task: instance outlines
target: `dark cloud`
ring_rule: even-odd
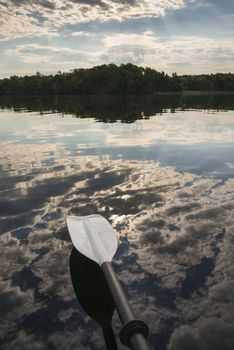
[[[2,316],[0,332],[0,339],[1,349],[5,348],[8,348],[8,343],[12,338],[9,334],[17,329],[17,324],[18,320],[35,311],[41,307],[41,304],[35,301],[34,298],[33,290],[21,291],[19,287],[15,287],[11,286],[11,281],[9,280],[6,281],[0,280],[0,290],[1,300],[0,311]],[[4,342],[3,339],[8,337],[8,342]]]
[[[106,4],[101,0],[70,0],[72,3],[86,5],[91,6],[95,6],[106,7]]]
[[[49,199],[49,197],[55,197],[64,194],[79,180],[85,180],[93,177],[95,174],[90,172],[83,176],[79,175],[74,175],[63,178],[52,178],[45,181],[39,181],[35,183],[35,187],[33,186],[29,188],[26,195],[21,193],[23,191],[14,191],[14,197],[9,199],[9,198],[1,201],[0,206],[1,216],[8,216],[8,218],[2,218],[0,226],[1,232],[2,233],[15,228],[17,224],[23,227],[28,221],[30,216],[32,218],[37,214],[36,210],[41,208]],[[11,216],[11,220],[8,219]]]
[[[176,329],[176,331],[172,334],[168,348],[168,350],[179,350],[177,349],[186,350],[201,350],[201,340],[199,336],[196,331],[192,327],[186,326],[181,326],[180,328]]]
[[[217,207],[205,209],[198,211],[195,212],[187,215],[186,218],[188,220],[195,220],[202,219],[213,220],[214,217],[222,219],[224,217],[225,213],[225,206],[219,206],[221,207]]]
[[[112,2],[126,5],[132,6],[137,4],[137,0],[111,0]]]
[[[148,228],[147,232],[145,232],[141,235],[140,239],[143,244],[147,244],[148,245],[150,243],[155,244],[159,244],[163,242],[163,240],[161,234],[159,230],[155,229],[149,230]]]
[[[191,225],[187,227],[186,226],[185,233],[183,233],[177,237],[170,243],[165,244],[161,245],[158,249],[159,249],[160,253],[179,254],[188,249],[188,247],[194,246],[199,244],[199,242],[214,231],[215,227],[215,225],[211,223],[203,223],[199,222],[195,225]]]
[[[11,237],[11,235],[9,236],[5,236],[1,239],[0,243],[1,253],[0,259],[1,265],[1,277],[5,279],[3,280],[8,280],[14,272],[21,270],[22,266],[28,266],[35,257],[36,255],[35,253],[23,246],[19,244],[19,240]],[[9,265],[9,260],[12,264],[13,265]]]
[[[40,350],[44,350],[46,345],[45,345],[43,341],[38,339],[35,339],[33,335],[25,334],[27,333],[23,331],[19,331],[14,339],[10,340],[8,344],[4,344],[2,348],[2,350],[13,350],[11,349],[18,350],[27,349]]]
[[[0,1],[0,5],[6,7],[8,7],[8,3],[4,1]]]
[[[233,303],[234,301],[234,293],[233,295],[234,287],[234,281],[233,281],[226,279],[220,283],[218,283],[210,288],[209,291],[209,297],[217,302],[221,303],[222,302],[226,303],[230,302]]]
[[[54,10],[56,7],[56,1],[52,0],[53,1],[45,0],[40,0],[36,1],[32,0],[9,0],[9,2],[10,2],[17,6],[21,6],[29,4],[33,5],[34,4],[35,4],[47,9]]]
[[[9,282],[5,282],[1,281],[0,287],[1,301],[0,310],[2,317],[4,317],[9,313],[15,312],[17,309],[21,308],[23,304],[27,301],[27,294],[21,292],[19,288],[10,287],[10,286]]]
[[[200,208],[201,205],[198,203],[188,203],[190,204],[182,205],[172,206],[167,210],[167,214],[171,216],[172,215],[177,215],[181,213],[191,212],[192,209],[196,208]]]
[[[73,293],[72,286],[70,282],[70,277],[68,273],[69,265],[69,249],[56,249],[56,240],[53,245],[55,249],[51,251],[35,263],[33,269],[34,274],[41,280],[39,287],[41,293],[51,294],[55,294],[61,297],[65,300],[73,299]],[[67,253],[64,252],[67,250]],[[53,242],[50,243],[53,244]]]
[[[232,350],[234,343],[234,329],[233,324],[229,324],[218,318],[205,318],[198,321],[195,326],[182,326],[175,330],[171,337],[169,345],[167,350],[207,350],[205,349],[214,350],[218,350],[222,349],[227,350]]]
[[[37,0],[37,4],[38,4],[43,7],[48,9],[53,10],[56,8],[56,2],[52,1],[43,0],[39,0],[38,2]]]

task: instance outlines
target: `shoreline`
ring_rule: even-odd
[[[125,97],[138,96],[147,97],[147,96],[151,97],[159,95],[172,95],[191,96],[212,95],[234,95],[234,91],[214,91],[210,90],[208,91],[202,90],[198,91],[194,90],[184,90],[182,91],[160,91],[149,94],[95,94],[53,94],[49,93],[45,94],[0,94],[0,98],[5,97],[40,97],[53,96],[74,97],[89,97],[93,96],[102,97],[108,96],[109,97],[116,97],[114,96]]]

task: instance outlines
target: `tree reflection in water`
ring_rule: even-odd
[[[13,108],[15,112],[28,111],[44,113],[49,113],[57,112],[67,114],[72,114],[80,118],[94,118],[99,121],[106,122],[113,122],[120,120],[127,123],[131,123],[140,119],[146,119],[157,114],[161,114],[167,110],[173,113],[176,110],[206,109],[213,110],[230,110],[234,109],[233,94],[210,94],[192,95],[188,96],[180,94],[164,94],[141,96],[130,95],[124,96],[111,96],[105,95],[97,96],[93,95],[89,96],[6,96],[0,96],[0,107],[5,108]]]

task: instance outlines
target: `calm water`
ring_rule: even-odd
[[[100,298],[99,306],[94,302],[94,311],[100,306],[107,307],[108,291],[101,292],[97,272],[93,273],[89,267],[89,280],[83,282],[84,275],[78,276],[79,257],[73,252],[70,260],[72,248],[65,222],[67,215],[84,215],[99,213],[106,217],[115,228],[119,243],[119,248],[113,262],[116,271],[126,290],[136,315],[148,323],[150,330],[149,341],[152,349],[169,350],[207,350],[234,349],[234,221],[233,217],[234,199],[233,190],[234,178],[234,96],[168,97],[170,96],[135,98],[54,98],[0,99],[0,216],[0,264],[1,268],[0,285],[0,349],[62,349],[97,350],[105,349],[101,328],[83,309],[91,313],[89,299],[94,297],[90,290]],[[112,321],[115,335],[119,333],[120,323],[115,310]],[[77,294],[81,294],[81,306],[77,299],[71,280],[70,269],[73,274],[73,282]],[[116,339],[119,349],[125,348]],[[110,314],[114,311],[110,302]]]

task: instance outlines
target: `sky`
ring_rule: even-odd
[[[102,0],[0,0],[0,78],[8,77],[15,74],[20,75],[33,74],[38,71],[44,74],[53,74],[59,71],[67,71],[77,68],[87,68],[97,65],[113,63],[118,64],[130,62],[139,66],[148,67],[171,74],[175,71],[179,74],[196,74],[234,71],[234,0]]]

